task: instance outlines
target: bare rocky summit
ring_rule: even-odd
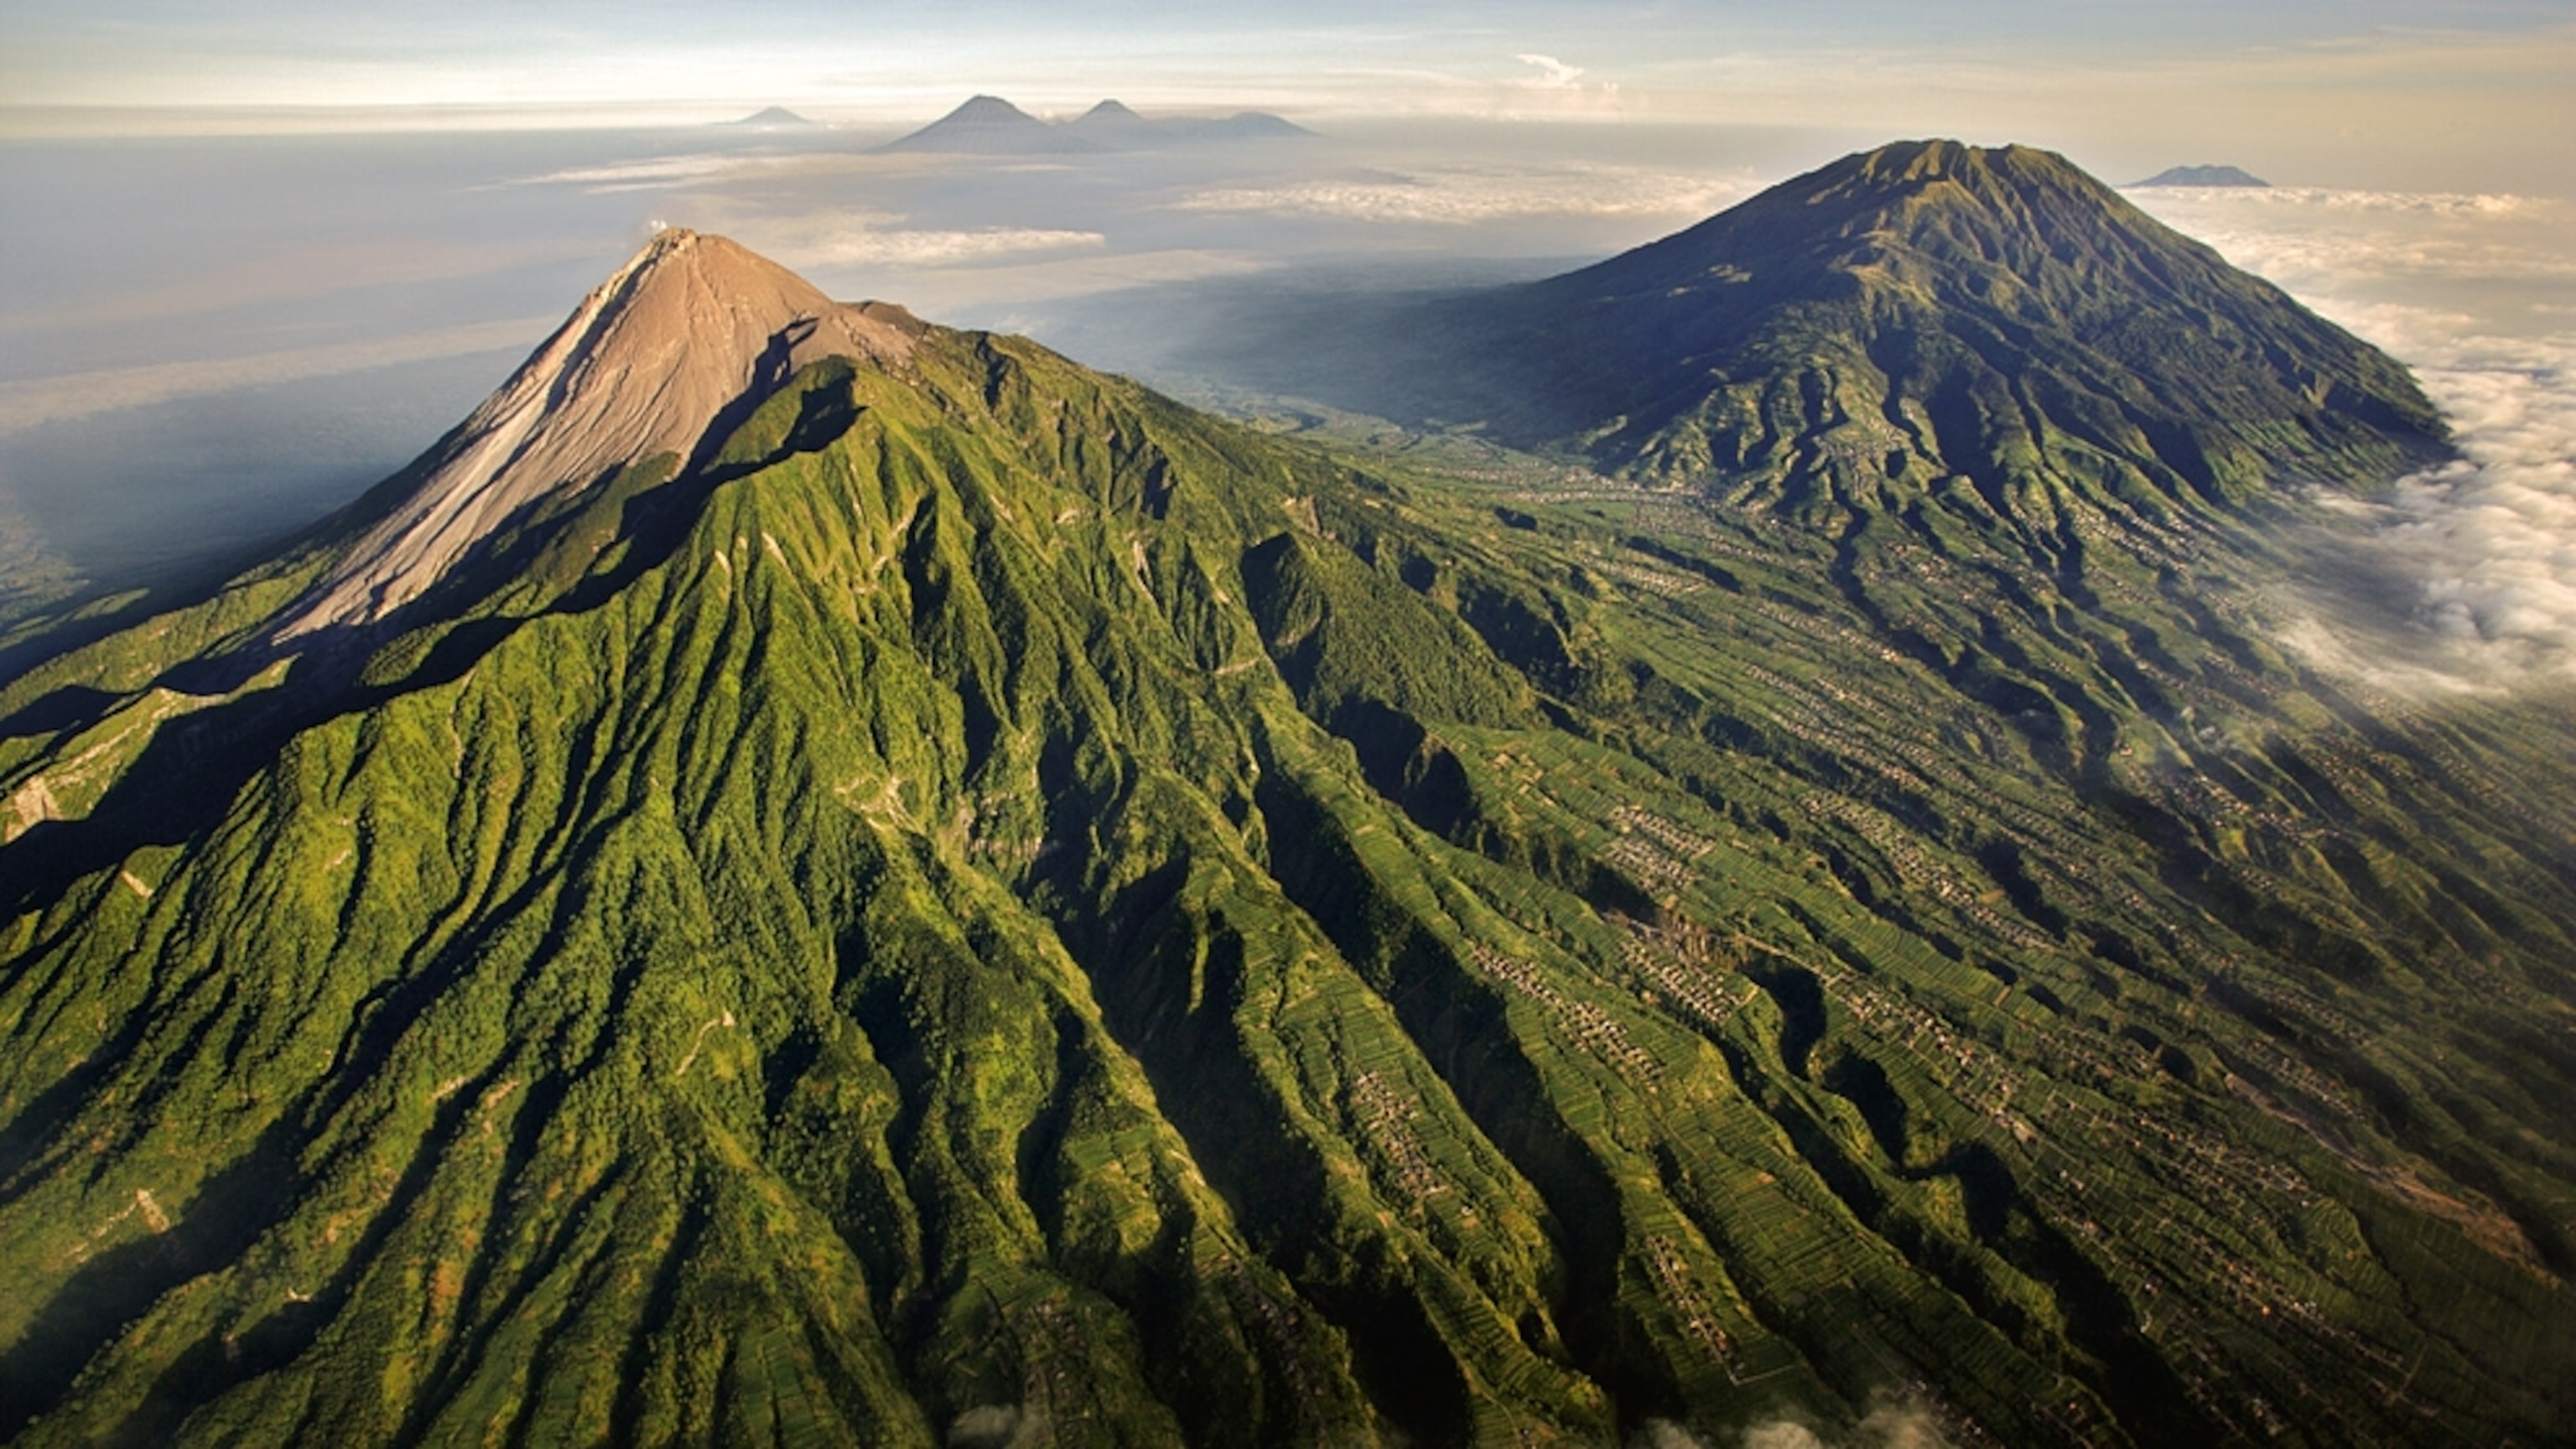
[[[728,409],[753,403],[810,361],[836,355],[896,364],[906,358],[919,325],[898,307],[839,304],[792,273],[726,238],[665,229],[595,291],[520,370],[406,475],[419,479],[396,507],[373,524],[276,630],[282,641],[332,626],[372,624],[433,586],[480,542],[542,498],[595,485],[629,465],[665,452],[691,459]]]

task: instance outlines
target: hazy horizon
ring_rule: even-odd
[[[1071,112],[1109,95],[1143,108],[1223,110],[1254,106],[1336,124],[1386,118],[1847,128],[1881,137],[1933,134],[2049,145],[2124,180],[2181,160],[2220,159],[2338,187],[2564,190],[2564,136],[2575,129],[2576,12],[2555,0],[2491,0],[2473,7],[2370,0],[2106,7],[2009,0],[1927,8],[1882,0],[1817,0],[1797,8],[1681,0],[1574,6],[1540,0],[1485,4],[1324,0],[1290,15],[1241,4],[868,3],[761,0],[708,13],[676,4],[571,0],[542,8],[319,4],[319,0],[10,1],[0,8],[0,124],[197,129],[696,124],[782,103],[825,121],[898,129],[927,121],[976,91],[1004,95],[1034,112]]]

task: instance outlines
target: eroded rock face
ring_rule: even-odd
[[[672,228],[661,233],[590,296],[520,370],[424,459],[417,488],[363,534],[275,632],[284,641],[330,626],[371,624],[428,590],[480,541],[531,505],[563,489],[585,489],[629,463],[665,452],[692,459],[720,415],[753,402],[808,362],[834,354],[894,366],[906,360],[919,325],[897,307],[838,304],[792,273],[725,238]]]

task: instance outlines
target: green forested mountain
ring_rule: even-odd
[[[1711,488],[1730,501],[1762,501],[1818,521],[1845,507],[1968,487],[2044,534],[2064,506],[2098,496],[2156,517],[2177,506],[2241,502],[2291,481],[2370,486],[2444,454],[2445,426],[2401,365],[2145,214],[2063,158],[2042,150],[1902,142],[1843,158],[1659,242],[1546,281],[1325,318],[1270,370],[1276,383],[1371,412],[1481,425],[1506,442],[1580,458],[1623,476]]]
[[[1931,425],[1865,490],[1864,451],[1711,453],[1658,487],[1532,464],[1469,472],[1328,454],[1197,414],[1024,342],[828,304],[728,242],[666,233],[480,414],[358,509],[202,600],[56,655],[0,695],[0,1433],[23,1443],[1613,1444],[1664,1420],[1715,1442],[1780,1419],[1862,1441],[1932,1431],[1956,1444],[2545,1443],[2575,1416],[2576,789],[2563,699],[2401,700],[2317,674],[2274,644],[2257,611],[2289,563],[2247,490],[2304,469],[2365,484],[2439,437],[2399,369],[2294,313],[2251,333],[2330,385],[2299,428],[2213,415],[2187,431],[2209,479],[2146,449]]]

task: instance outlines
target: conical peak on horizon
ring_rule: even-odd
[[[880,151],[974,154],[1078,154],[1168,143],[1240,141],[1313,136],[1313,132],[1273,113],[1245,109],[1220,118],[1186,116],[1149,118],[1115,99],[1104,99],[1074,119],[1054,122],[1028,113],[1004,98],[979,92],[937,120],[881,147]]]
[[[535,502],[563,490],[588,488],[628,466],[663,454],[693,462],[720,416],[747,399],[756,400],[811,362],[836,355],[890,367],[904,365],[925,326],[898,305],[837,303],[798,275],[726,237],[676,227],[660,230],[591,294],[503,386],[409,471],[417,485],[359,538],[274,633],[283,641],[327,627],[371,624],[435,586],[475,546]]]
[[[749,115],[728,121],[717,122],[718,126],[754,131],[799,130],[819,130],[826,129],[822,124],[782,106],[771,105]]]
[[[2129,184],[2135,188],[2215,188],[2270,189],[2271,183],[2234,165],[2206,163],[2173,166],[2155,175]]]
[[[1099,148],[1066,127],[1052,125],[1029,114],[1001,97],[978,93],[932,123],[880,147],[879,151],[978,154],[1027,154],[1092,152]]]
[[[952,111],[946,119],[954,121],[997,121],[1036,120],[1004,98],[979,92]]]

